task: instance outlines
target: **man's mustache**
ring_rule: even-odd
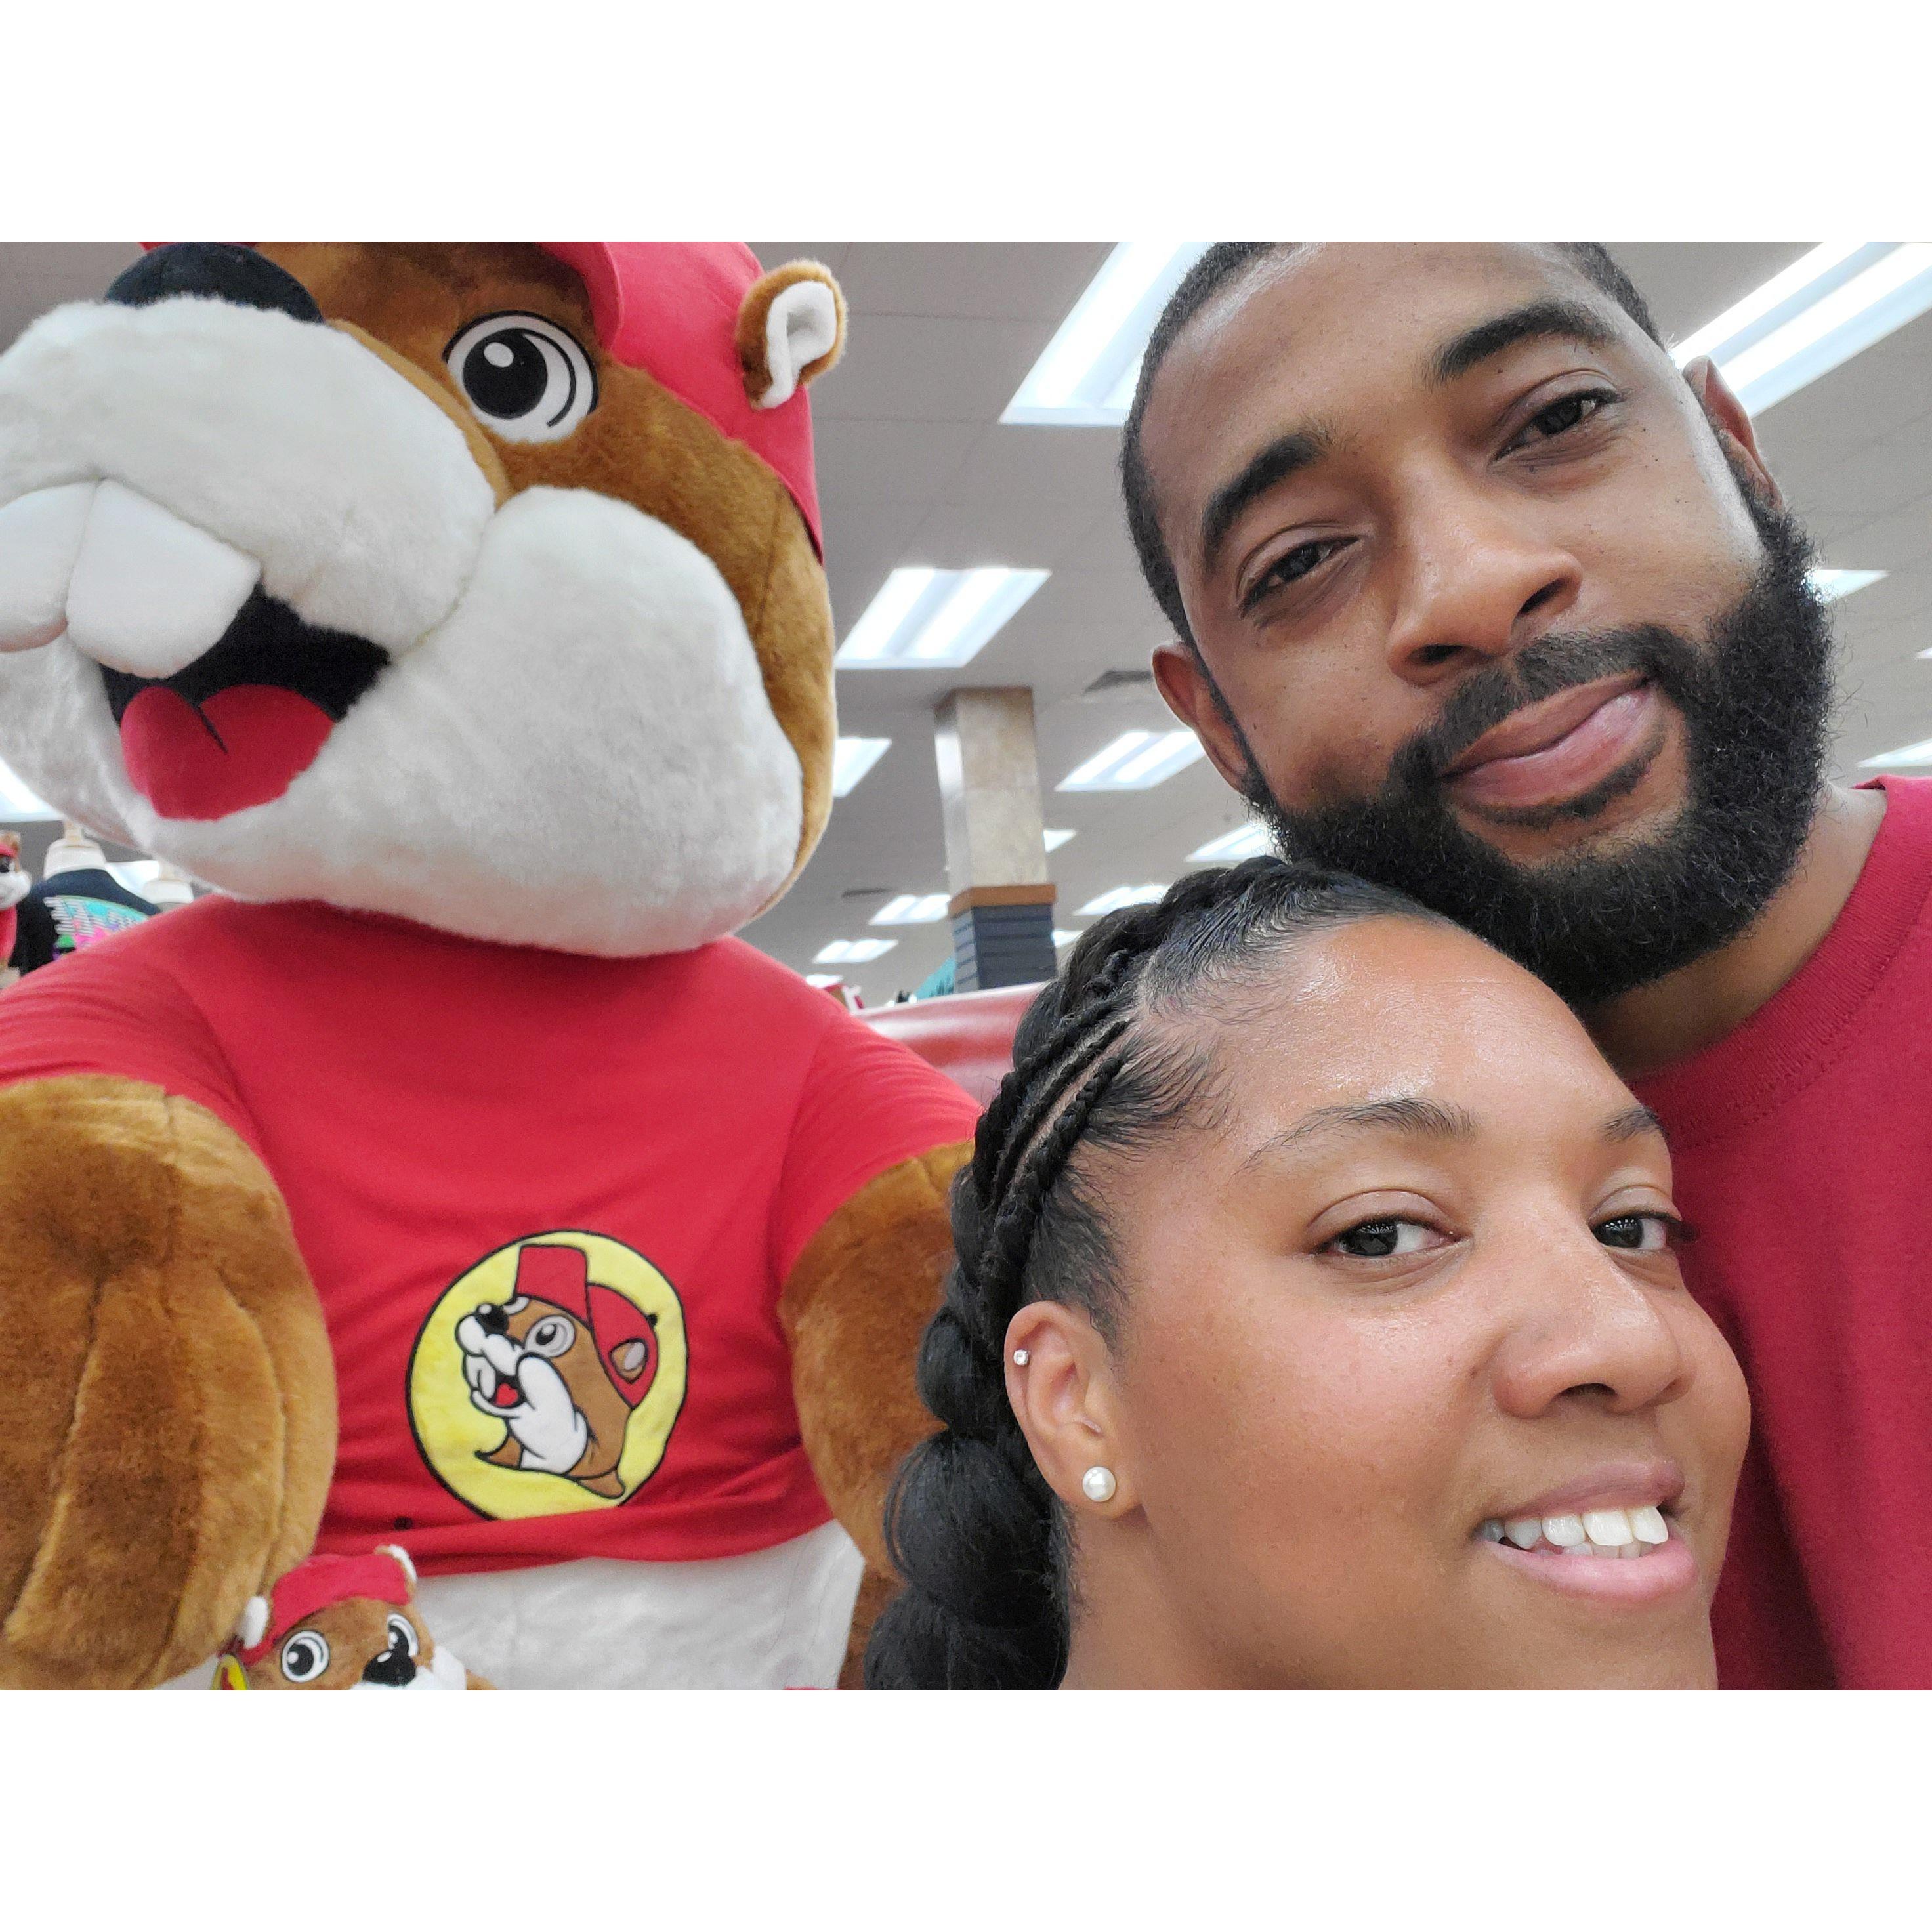
[[[1392,759],[1385,791],[1393,796],[1431,797],[1439,790],[1450,766],[1482,736],[1516,712],[1568,689],[1634,670],[1642,674],[1679,704],[1704,673],[1701,656],[1688,640],[1659,625],[1594,633],[1550,633],[1504,662],[1475,672],[1450,694],[1437,718],[1405,742]]]

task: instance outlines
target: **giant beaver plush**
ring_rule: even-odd
[[[438,1635],[498,1685],[827,1683],[847,1646],[862,1550],[880,1564],[878,1510],[891,1466],[924,1426],[911,1364],[948,1246],[944,1196],[973,1115],[952,1085],[729,934],[784,890],[826,823],[834,738],[831,648],[804,386],[839,353],[843,304],[825,270],[802,262],[766,274],[739,244],[178,244],[152,251],[94,302],[50,313],[0,358],[0,754],[58,808],[222,890],[22,982],[0,1010],[0,1684],[140,1686],[206,1672],[248,1600],[302,1559],[406,1535]]]

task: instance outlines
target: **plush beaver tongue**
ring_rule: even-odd
[[[124,762],[130,782],[162,817],[180,820],[211,820],[278,798],[316,757],[334,724],[322,707],[294,691],[270,686],[243,686],[214,693],[198,708],[174,690],[156,685],[137,693],[127,706],[120,727]]]
[[[162,681],[141,678],[104,667],[100,675],[119,730],[124,766],[131,782],[164,818],[211,820],[278,799],[320,754],[334,726],[373,685],[388,662],[386,652],[364,639],[306,625],[291,608],[256,590],[216,645],[182,670]]]

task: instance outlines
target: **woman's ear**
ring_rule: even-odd
[[[1119,1518],[1137,1508],[1137,1493],[1107,1346],[1084,1312],[1052,1302],[1037,1302],[1021,1309],[1008,1326],[1005,1371],[1009,1402],[1041,1473],[1058,1498],[1076,1515]],[[1096,1468],[1109,1472],[1113,1486],[1104,1497],[1096,1497],[1085,1480]]]
[[[842,296],[830,271],[814,262],[802,260],[784,265],[761,276],[746,293],[736,320],[736,343],[748,394],[757,408],[776,408],[835,364],[843,350],[846,315]]]

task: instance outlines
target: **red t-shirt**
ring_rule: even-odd
[[[796,1258],[828,1215],[868,1180],[913,1155],[970,1135],[976,1108],[954,1084],[740,940],[641,960],[610,960],[472,942],[400,921],[307,904],[245,905],[217,896],[98,944],[22,982],[0,999],[0,1081],[110,1072],[156,1084],[214,1111],[256,1150],[283,1190],[337,1348],[340,1447],[319,1549],[350,1553],[402,1533],[425,1571],[472,1570],[584,1556],[677,1560],[719,1557],[773,1546],[829,1519],[802,1446],[776,1300]]]
[[[1683,1255],[1686,1279],[1736,1349],[1753,1395],[1754,1427],[1714,1612],[1720,1679],[1728,1688],[1932,1687],[1932,1242],[1922,1227],[1932,1154],[1932,781],[1888,779],[1886,817],[1852,894],[1820,948],[1795,976],[1744,1024],[1708,1048],[1636,1085],[1664,1122],[1673,1153],[1678,1203],[1700,1237]]]

